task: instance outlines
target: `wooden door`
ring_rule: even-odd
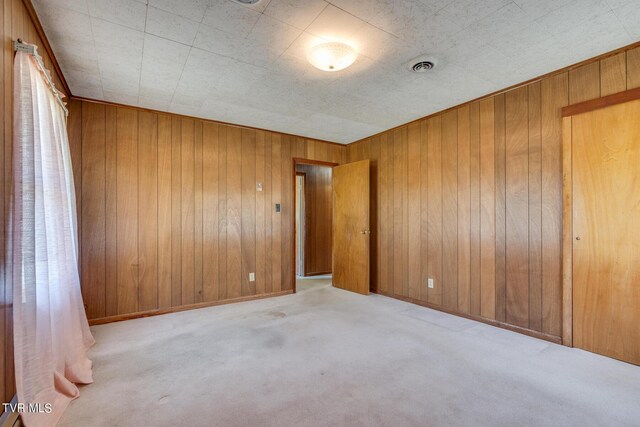
[[[367,295],[370,287],[370,212],[370,164],[369,159],[339,166],[333,167],[333,286],[343,289]]]
[[[573,326],[574,346],[640,365],[640,119],[640,99],[573,116],[571,126],[572,143],[573,245]]]

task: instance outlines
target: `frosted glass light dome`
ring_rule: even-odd
[[[339,71],[348,67],[354,63],[358,55],[354,48],[345,44],[337,42],[328,42],[316,46],[312,48],[308,56],[308,60],[312,65],[321,70],[331,72]]]

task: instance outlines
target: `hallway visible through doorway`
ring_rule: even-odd
[[[331,274],[332,268],[332,168],[328,166],[311,164],[296,164],[295,200],[295,271],[297,277],[304,277]]]

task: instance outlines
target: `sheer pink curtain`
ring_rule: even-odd
[[[74,186],[71,166],[65,115],[31,55],[18,51],[14,66],[14,119],[13,194],[10,218],[13,271],[14,301],[14,345],[17,393],[19,403],[40,404],[41,412],[26,412],[21,415],[26,426],[54,426],[71,400],[77,397],[79,393],[75,383],[92,383],[91,361],[87,357],[87,350],[93,343],[82,301],[77,264],[77,230]],[[52,410],[47,414],[46,403]]]

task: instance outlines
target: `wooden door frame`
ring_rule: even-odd
[[[573,283],[572,279],[573,265],[572,257],[573,253],[573,234],[572,221],[573,209],[572,186],[572,116],[567,116],[562,118],[562,160],[563,176],[562,242],[562,344],[566,346],[573,347]]]
[[[636,88],[603,97],[567,106],[562,108],[562,169],[563,185],[562,232],[562,344],[573,348],[573,225],[572,164],[572,116],[640,99],[640,88]]]
[[[292,277],[292,287],[293,293],[297,293],[296,284],[296,268],[295,264],[296,260],[295,241],[296,236],[295,229],[295,217],[296,195],[296,166],[299,164],[327,167],[332,168],[339,165],[338,163],[302,158],[294,157],[292,160],[293,164],[292,173],[292,203],[293,211],[291,227],[295,230],[292,234],[291,246],[292,258],[292,269],[291,273]]]
[[[297,203],[298,201],[296,195],[294,195],[294,252],[295,250],[295,243],[298,237],[297,232],[298,232],[298,228],[295,222],[295,214],[297,207]],[[296,180],[300,175],[303,179],[303,192],[307,193],[306,192],[306,188],[307,174],[304,172],[295,172]],[[306,243],[306,220],[305,223],[305,235],[303,238],[303,247],[302,251],[304,254],[304,243]],[[304,258],[303,260],[302,271],[303,275],[305,275],[305,271]],[[297,189],[297,180],[294,184],[294,191],[298,190]],[[305,205],[305,212],[301,212],[301,218],[306,211],[306,203]],[[294,254],[294,265],[296,260],[296,254]]]

